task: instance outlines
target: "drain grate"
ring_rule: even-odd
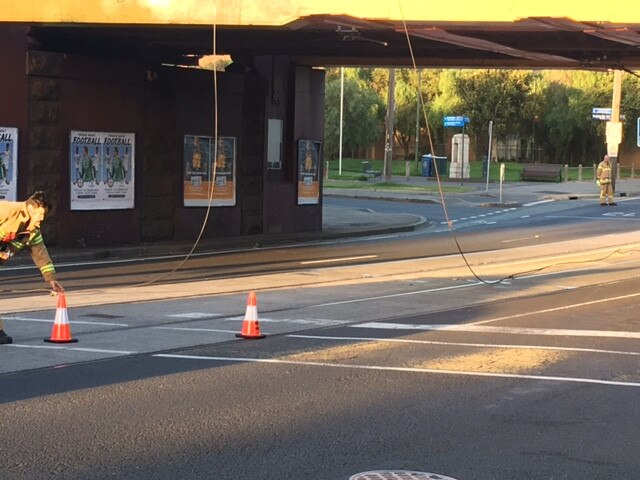
[[[350,480],[456,480],[451,477],[441,475],[432,473],[421,472],[400,470],[380,470],[378,471],[372,471],[359,473],[350,477]]]

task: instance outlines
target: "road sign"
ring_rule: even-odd
[[[611,120],[612,114],[612,108],[592,108],[592,119],[608,121]],[[620,120],[624,120],[625,116],[620,114]]]
[[[469,117],[465,116],[446,116],[443,123],[444,127],[462,127],[466,124],[470,122]]]

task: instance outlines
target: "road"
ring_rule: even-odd
[[[73,333],[79,343],[46,348],[42,340],[51,324],[52,308],[34,310],[38,297],[25,297],[26,306],[7,320],[18,345],[2,349],[0,402],[1,450],[6,461],[0,464],[0,478],[7,479],[298,479],[347,479],[361,472],[393,470],[431,473],[458,479],[522,479],[639,478],[637,451],[640,411],[640,323],[637,309],[640,236],[633,231],[634,216],[607,215],[586,202],[568,208],[557,205],[503,212],[495,224],[481,224],[461,209],[454,225],[463,242],[483,241],[500,246],[498,250],[469,252],[467,259],[484,283],[473,276],[458,255],[419,255],[404,252],[440,234],[435,219],[430,227],[406,236],[322,246],[315,254],[347,256],[355,245],[361,251],[388,252],[384,258],[292,269],[258,270],[245,276],[205,280],[196,272],[195,280],[138,288],[86,289],[70,296]],[[234,338],[243,320],[246,290],[257,289],[260,324],[268,338],[251,341]],[[288,252],[292,259],[313,258],[305,247]],[[630,215],[638,201],[631,199],[615,211]],[[557,234],[563,241],[543,243]]]

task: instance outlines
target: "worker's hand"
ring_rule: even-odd
[[[16,233],[14,232],[10,233],[7,233],[4,237],[0,238],[0,241],[6,243],[13,241],[16,237]]]
[[[61,284],[54,280],[49,282],[51,286],[52,290],[55,294],[60,293],[64,293],[65,290],[64,289]]]

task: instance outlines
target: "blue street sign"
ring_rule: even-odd
[[[444,118],[443,127],[462,127],[466,124],[470,122],[469,117],[465,116],[446,116]]]
[[[612,108],[597,108],[593,107],[592,110],[592,119],[599,120],[610,121],[612,114]],[[620,115],[620,120],[625,120],[625,115]]]
[[[598,120],[610,120],[611,118],[612,112],[612,108],[593,108],[592,111],[592,118]]]

